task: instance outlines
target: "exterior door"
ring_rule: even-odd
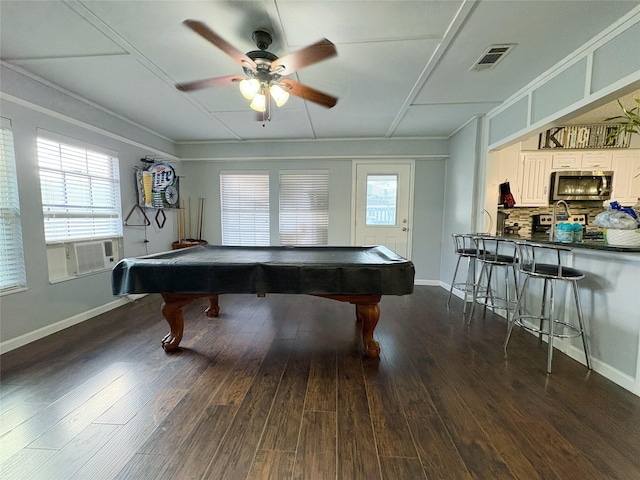
[[[355,164],[355,213],[354,244],[359,245],[383,245],[405,258],[410,258],[411,250],[411,228],[412,210],[413,162],[383,163],[359,163]]]

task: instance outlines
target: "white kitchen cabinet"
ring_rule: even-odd
[[[569,153],[554,153],[552,159],[552,170],[581,170],[581,154],[574,152]]]
[[[586,152],[582,153],[581,164],[581,170],[610,170],[612,166],[612,151],[596,151],[594,152]]]
[[[520,160],[520,166],[518,174],[519,193],[520,201],[516,206],[549,206],[549,189],[552,159],[552,155],[548,153],[526,153],[521,155]]]
[[[553,153],[552,166],[552,171],[571,170],[611,170],[612,166],[612,153],[609,149],[604,151],[577,152],[575,151],[571,152]]]
[[[624,206],[631,206],[635,204],[640,196],[640,150],[632,150],[634,149],[617,152],[613,152],[612,157],[613,183],[611,200],[615,200]]]
[[[516,206],[520,206],[520,194],[521,186],[519,182],[520,156],[520,144],[516,144],[500,151],[500,156],[498,174],[498,184],[503,182],[508,181],[510,185],[510,189],[516,203]]]

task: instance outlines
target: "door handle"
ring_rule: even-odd
[[[403,231],[407,231],[408,230],[407,227],[403,227],[402,230]]]

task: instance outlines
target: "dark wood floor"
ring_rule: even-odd
[[[445,309],[446,290],[419,286],[411,297],[383,297],[376,336],[383,350],[379,361],[361,357],[353,306],[317,297],[275,295],[259,298],[247,295],[221,296],[222,315],[215,320],[203,316],[204,299],[185,308],[186,329],[180,352],[164,354],[159,341],[168,329],[159,312],[160,298],[155,294],[2,356],[0,438],[1,478],[6,479],[302,479],[573,479],[640,479],[640,399],[558,352],[554,357],[554,374],[544,374],[546,353],[529,333],[515,332],[506,359],[501,348],[506,326],[500,317],[478,315],[468,328],[462,321],[462,301],[454,298],[450,313]]]

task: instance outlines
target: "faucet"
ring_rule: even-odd
[[[552,217],[552,223],[551,227],[549,231],[549,241],[553,241],[555,237],[556,217],[556,209],[559,204],[563,204],[564,205],[567,218],[568,221],[571,214],[570,214],[569,210],[568,205],[565,200],[559,200],[553,204]]]

